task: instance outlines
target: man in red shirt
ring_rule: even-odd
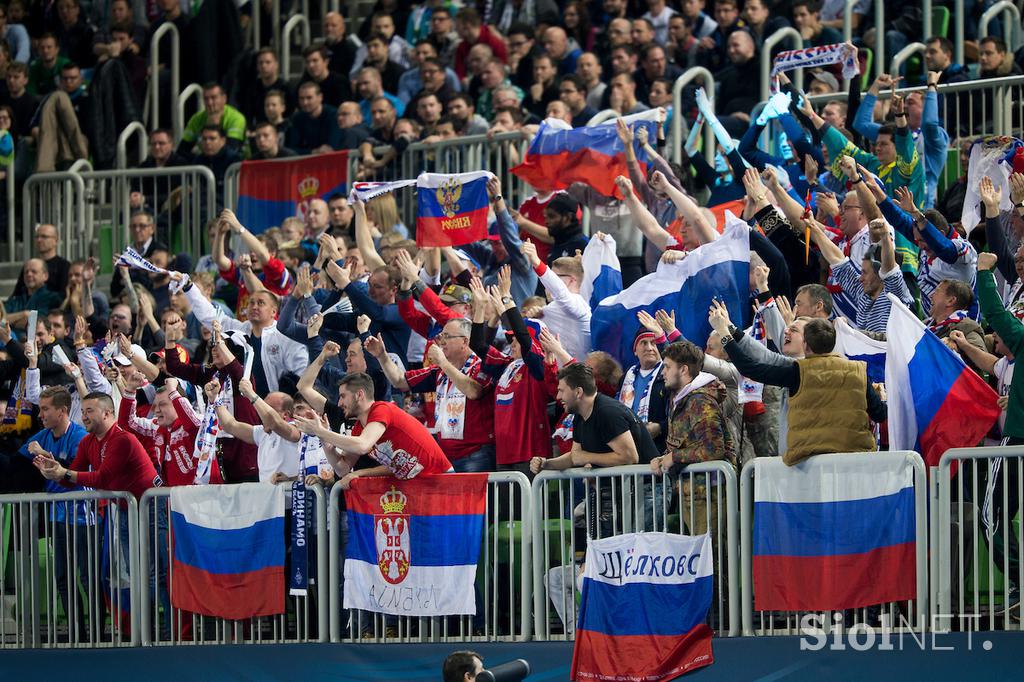
[[[478,44],[485,44],[492,48],[494,56],[504,63],[507,62],[507,47],[502,37],[485,25],[476,9],[469,7],[465,7],[456,13],[455,30],[461,39],[455,51],[454,67],[456,73],[461,80],[467,76],[467,57],[471,48]]]
[[[466,318],[453,318],[446,323],[441,333],[437,335],[425,358],[431,366],[404,372],[388,357],[381,337],[370,337],[366,342],[366,350],[380,361],[382,370],[392,385],[402,391],[435,392],[435,429],[439,444],[458,472],[483,472],[495,470],[493,381],[482,371],[482,360],[468,347],[472,324]]]
[[[347,418],[357,420],[350,436],[334,432],[317,419],[294,418],[294,424],[301,432],[319,437],[324,444],[334,446],[325,450],[337,473],[339,469],[349,471],[338,481],[343,489],[348,489],[353,479],[362,476],[394,476],[400,479],[410,479],[420,475],[433,475],[453,471],[452,466],[434,439],[424,426],[394,403],[373,400],[374,388],[372,377],[364,373],[349,373],[339,383],[339,404]],[[351,470],[363,454],[368,454],[382,465],[366,469]],[[331,452],[335,448],[341,451],[340,459]]]
[[[197,461],[194,456],[195,442],[202,422],[187,399],[178,392],[178,381],[169,377],[157,392],[151,412],[152,418],[137,417],[135,395],[138,386],[129,384],[127,393],[122,398],[118,416],[118,425],[135,435],[153,439],[164,482],[168,486],[191,485],[195,483]],[[210,469],[209,483],[214,484],[223,483],[217,460],[213,458]]]

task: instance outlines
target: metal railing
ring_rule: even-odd
[[[805,461],[826,462],[828,458],[855,457],[904,457],[910,460],[914,473],[916,556],[916,601],[880,604],[878,616],[883,628],[897,629],[902,614],[913,614],[913,622],[903,619],[914,631],[928,628],[928,560],[927,479],[923,462],[917,453],[909,451],[891,451],[870,453],[841,453],[817,455]],[[781,461],[777,458],[757,458],[747,462],[740,475],[740,519],[741,529],[740,550],[742,565],[743,605],[742,610],[743,636],[800,634],[800,624],[805,612],[787,611],[780,612],[758,611],[759,616],[755,624],[753,570],[754,484],[756,468],[767,465],[777,466]],[[855,618],[866,624],[872,616],[869,609],[856,609]],[[827,628],[843,619],[833,620],[833,614],[826,614],[824,622]]]
[[[791,27],[786,27],[779,29],[765,39],[761,49],[761,99],[765,101],[771,96],[771,89],[770,76],[772,68],[774,47],[785,40],[790,40],[792,45],[791,49],[798,50],[803,48],[803,39],[799,31]],[[802,88],[803,68],[795,70],[794,80],[798,87]]]
[[[0,495],[0,608],[0,648],[138,646],[140,638],[136,584],[140,575],[135,547],[138,542],[137,500],[125,492],[79,491],[56,495],[43,493]],[[13,595],[7,590],[7,574],[12,577]]]
[[[281,67],[283,80],[287,83],[291,77],[291,67],[292,31],[299,25],[302,30],[302,46],[311,44],[311,32],[310,23],[306,15],[300,14],[296,14],[291,17],[284,26],[281,47]]]
[[[926,50],[926,45],[921,42],[914,42],[909,44],[898,52],[893,58],[888,72],[895,77],[900,74],[904,63],[909,59],[916,54],[924,54]]]
[[[187,120],[185,113],[189,98],[194,97],[197,103],[197,111],[203,111],[205,108],[202,86],[196,83],[192,83],[187,86],[176,96],[174,126],[174,139],[180,142]]]
[[[141,122],[133,121],[126,126],[119,135],[117,144],[116,165],[116,169],[126,169],[128,166],[128,153],[127,148],[128,142],[133,136],[137,136],[139,141],[139,154],[137,163],[140,164],[146,159],[148,148],[148,134],[146,128]]]
[[[15,162],[12,157],[12,162],[7,166],[3,168],[6,208],[5,206],[7,220],[6,231],[8,244],[7,249],[9,262],[18,262],[16,232],[17,234],[16,188]]]
[[[1018,604],[1015,619],[1011,607],[1017,596],[1015,589],[1024,584],[1024,545],[1018,513],[1021,500],[1024,496],[1024,446],[950,449],[941,457],[936,474],[938,483],[937,520],[933,537],[932,554],[936,581],[935,628],[965,630],[1021,629]],[[985,524],[986,516],[992,521],[990,527]]]
[[[312,494],[313,531],[309,536],[316,546],[316,578],[311,577],[309,592],[306,596],[287,595],[285,613],[236,621],[186,612],[173,607],[173,563],[170,559],[173,540],[173,529],[170,523],[170,488],[154,488],[147,491],[141,499],[139,510],[140,539],[139,543],[141,574],[149,577],[149,582],[140,586],[142,645],[180,644],[185,642],[209,644],[248,643],[326,642],[328,638],[328,567],[326,495],[321,484],[306,487]]]
[[[86,221],[85,200],[85,185],[81,174],[71,171],[36,173],[28,177],[22,189],[22,238],[23,260],[32,258],[34,229],[38,224],[45,223],[56,225],[61,232],[61,238],[58,248],[59,254],[70,261],[89,257],[92,240],[91,230]]]
[[[716,89],[714,77],[708,69],[701,67],[691,67],[674,81],[672,92],[673,100],[673,110],[671,128],[672,161],[678,164],[683,164],[683,131],[682,92],[684,87],[696,79],[700,78],[709,101],[714,102]],[[704,135],[704,154],[709,164],[714,164],[714,160],[716,144],[714,133],[710,126],[705,126]]]
[[[529,479],[520,472],[490,472],[488,476],[483,545],[479,560],[476,583],[478,612],[477,616],[433,617],[389,616],[343,609],[343,550],[348,523],[340,514],[341,487],[337,485],[331,490],[329,506],[330,526],[330,630],[332,642],[353,641],[378,642],[475,641],[526,641],[530,639],[530,622],[532,502]]]
[[[735,469],[726,462],[718,461],[687,465],[677,476],[656,477],[648,466],[640,465],[599,469],[571,469],[564,471],[543,471],[533,480],[533,590],[534,640],[572,640],[578,612],[576,583],[580,570],[576,556],[584,551],[586,539],[647,530],[711,535],[714,554],[715,587],[709,620],[718,635],[739,635],[740,586],[738,579],[738,500]]]
[[[886,31],[885,14],[885,2],[878,1],[873,3],[874,11],[875,40],[874,53],[875,76],[884,73],[885,65],[885,35]]]
[[[170,91],[172,98],[180,91],[180,35],[176,25],[171,22],[165,22],[155,31],[150,41],[150,48],[149,108],[150,129],[160,128],[160,78],[159,49],[161,41],[166,35],[170,35],[171,45],[171,61],[169,65],[171,82]],[[176,132],[176,139],[180,137],[180,122],[173,122]]]
[[[1019,7],[1009,0],[1000,0],[987,9],[980,18],[978,24],[978,34],[979,40],[989,35],[988,29],[991,22],[997,15],[1002,15],[1003,38],[1011,54],[1021,46],[1022,39],[1021,12]]]

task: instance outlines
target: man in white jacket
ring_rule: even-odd
[[[265,290],[252,293],[247,306],[248,321],[242,322],[217,310],[203,294],[182,273],[172,273],[172,279],[187,281],[182,289],[189,302],[196,317],[203,326],[210,327],[214,320],[219,320],[224,333],[238,331],[242,333],[254,356],[252,364],[251,380],[257,393],[262,395],[281,390],[281,379],[288,373],[294,374],[297,379],[308,365],[308,352],[304,346],[288,338],[278,330],[276,318],[279,308],[279,298],[274,294]]]
[[[556,260],[549,269],[539,258],[535,245],[527,240],[522,246],[522,251],[535,271],[549,296],[550,300],[540,311],[529,311],[529,317],[542,318],[550,330],[558,336],[562,345],[571,356],[579,361],[584,361],[591,348],[591,334],[590,330],[591,308],[579,293],[583,275],[582,263],[576,258],[564,257]]]

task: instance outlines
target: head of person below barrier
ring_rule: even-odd
[[[484,671],[482,656],[472,651],[457,651],[448,655],[443,664],[442,672],[443,676],[443,682],[471,682],[477,679],[478,674]]]
[[[355,419],[368,410],[374,401],[374,386],[372,378],[364,372],[350,372],[339,381],[338,388],[338,405],[343,411],[347,419]]]
[[[590,367],[582,363],[572,363],[562,368],[558,373],[557,399],[562,402],[569,413],[577,414],[593,405],[597,391],[593,373]]]
[[[805,358],[817,355],[826,355],[833,352],[836,341],[836,333],[832,322],[826,319],[815,318],[806,322],[803,328],[803,349]]]

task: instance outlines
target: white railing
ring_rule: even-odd
[[[310,23],[306,15],[300,14],[296,14],[290,18],[284,26],[283,35],[283,42],[281,46],[281,63],[282,77],[285,82],[289,81],[291,77],[291,66],[292,32],[297,27],[301,27],[302,33],[302,45],[307,47],[311,42],[311,32]]]
[[[134,121],[124,128],[119,135],[117,144],[116,169],[126,169],[128,166],[128,153],[127,149],[128,141],[135,135],[138,139],[138,150],[139,154],[137,163],[140,164],[144,161],[147,155],[148,141],[148,134],[144,125],[140,122]]]
[[[151,130],[160,127],[160,75],[159,53],[160,43],[164,36],[170,35],[171,45],[171,61],[168,66],[171,76],[170,93],[173,98],[180,90],[180,35],[176,26],[171,22],[165,22],[159,26],[152,36],[149,47],[150,51],[150,81],[149,85],[150,95],[149,105],[150,123]]]
[[[715,102],[716,87],[714,77],[708,69],[701,67],[692,67],[677,78],[673,85],[673,110],[671,126],[672,162],[683,165],[683,115],[681,102],[683,88],[696,79],[701,79],[706,94],[710,102]],[[713,165],[714,161],[716,142],[711,126],[705,126],[704,151],[708,163]]]
[[[192,83],[187,86],[177,95],[174,113],[174,138],[176,142],[180,141],[187,121],[185,113],[188,101],[191,97],[197,101],[197,110],[201,111],[205,109],[202,86],[196,83]]]
[[[1012,55],[1021,45],[1021,36],[1022,32],[1021,21],[1021,12],[1019,7],[1009,0],[1000,0],[987,9],[982,15],[978,24],[978,34],[979,40],[989,35],[988,29],[991,22],[997,15],[1002,15],[1003,39]]]
[[[889,73],[895,77],[900,75],[903,64],[909,59],[916,54],[924,54],[926,50],[926,45],[921,42],[914,42],[909,44],[898,52],[893,58],[890,66]]]

